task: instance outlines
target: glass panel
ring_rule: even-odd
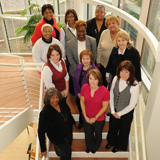
[[[19,36],[21,37],[16,37],[15,31],[16,29],[17,28],[27,23],[25,22],[27,21],[13,20],[5,20],[6,27],[8,35],[10,45],[11,49],[11,52],[14,53],[19,53],[23,52],[30,53],[31,51],[31,46],[30,42],[24,44],[23,41],[23,37],[25,34],[25,32],[24,32]]]
[[[1,0],[2,9],[4,14],[7,13],[11,14],[12,13],[21,13],[21,12],[25,7],[25,5],[24,0]]]
[[[122,6],[122,9],[136,18],[139,19],[141,10],[142,0],[124,0],[121,6]],[[134,42],[135,46],[136,44],[137,34],[137,30],[133,27],[127,22],[126,21],[122,21],[122,28],[129,33],[131,38]]]
[[[3,34],[0,34],[0,53],[4,53],[4,52],[6,53],[7,52],[7,49],[5,44],[5,41],[4,41],[4,35]],[[3,33],[2,26],[0,25],[0,33]],[[1,24],[1,23],[0,23]]]
[[[160,0],[153,0],[150,6],[150,13],[151,13],[148,23],[148,27],[157,39],[159,42],[160,40],[160,31],[159,33],[160,29]]]
[[[148,97],[149,92],[143,82],[142,83],[142,95],[145,105],[146,105]]]
[[[148,44],[147,43],[146,41],[144,44],[144,51],[142,60],[142,64],[149,75],[151,78],[153,75],[153,73],[155,65],[155,59],[153,53],[150,48]]]

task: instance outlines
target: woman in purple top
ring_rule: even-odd
[[[81,88],[86,82],[87,84],[87,76],[86,76],[89,70],[93,69],[97,69],[97,68],[94,63],[94,58],[93,53],[88,49],[83,50],[80,54],[80,60],[81,64],[78,64],[76,67],[76,69],[73,81],[74,83],[74,89],[76,97],[76,103],[78,107],[79,113],[79,122],[78,129],[81,129],[83,126],[82,114],[80,113],[82,112],[80,104],[80,96]]]

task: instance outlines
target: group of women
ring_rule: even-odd
[[[43,69],[42,76],[46,88],[46,92],[44,98],[44,107],[40,114],[38,130],[38,134],[40,142],[42,156],[46,156],[45,133],[46,133],[51,143],[53,143],[55,150],[61,160],[71,160],[72,129],[73,129],[72,125],[76,126],[66,101],[67,96],[69,92],[76,96],[76,102],[79,112],[79,123],[77,128],[80,129],[84,126],[86,148],[86,152],[96,153],[102,141],[102,132],[105,121],[105,114],[110,100],[110,110],[111,114],[109,124],[109,129],[107,139],[108,142],[105,148],[109,149],[113,146],[112,152],[116,152],[120,150],[127,150],[128,138],[133,117],[134,108],[137,102],[139,90],[139,81],[141,81],[140,62],[140,57],[138,51],[133,47],[133,43],[130,38],[127,32],[119,28],[120,23],[118,18],[114,16],[110,16],[105,19],[105,9],[103,5],[97,5],[94,18],[86,22],[78,19],[75,9],[67,9],[65,16],[65,24],[60,30],[56,24],[56,20],[53,16],[54,11],[52,6],[49,3],[42,6],[42,14],[44,17],[37,25],[31,40],[33,44],[33,57],[36,63],[45,62]],[[112,83],[110,92],[106,87]]]

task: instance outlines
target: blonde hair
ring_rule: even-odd
[[[120,22],[118,18],[115,16],[110,16],[106,18],[105,23],[106,28],[108,28],[108,22],[111,20],[115,20],[117,23],[119,27]]]
[[[118,48],[119,47],[117,43],[117,40],[119,37],[127,41],[128,41],[127,46],[128,49],[131,49],[133,46],[134,42],[130,40],[130,37],[128,33],[123,31],[119,31],[116,36],[115,41],[115,47]]]

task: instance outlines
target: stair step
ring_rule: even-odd
[[[78,157],[79,158],[94,158],[92,157],[97,158],[95,157],[100,158],[128,158],[129,156],[129,152],[127,151],[120,151],[116,153],[112,153],[112,151],[110,151],[114,148],[113,147],[108,150],[105,149],[105,144],[106,146],[107,142],[106,140],[102,140],[102,142],[98,150],[95,154],[90,153],[86,153],[85,151],[86,149],[85,140],[83,139],[79,140],[81,139],[74,139],[72,145],[72,157],[74,158]],[[54,150],[53,144],[50,143],[49,151],[48,153],[49,157],[57,157],[57,156]]]
[[[87,160],[128,160],[128,158],[87,158]],[[83,158],[72,158],[72,160],[86,160],[86,157],[85,159]],[[59,158],[50,158],[50,160],[59,160]]]

